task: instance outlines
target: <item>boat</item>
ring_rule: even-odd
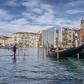
[[[77,47],[70,48],[65,50],[59,50],[59,54],[60,58],[73,57],[77,57],[78,52],[80,57],[80,58],[84,58],[84,42],[83,44]],[[57,55],[56,49],[55,48],[51,48],[48,54],[48,55],[52,57],[56,57]]]
[[[79,56],[80,58],[84,58],[84,48],[80,53],[79,51]]]

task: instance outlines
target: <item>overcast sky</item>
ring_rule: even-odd
[[[44,29],[51,28],[56,28],[60,26],[63,27],[71,27],[80,28],[80,20],[84,15],[84,0],[0,0],[0,34],[8,34],[16,32],[25,32],[30,31],[35,32],[40,31]]]

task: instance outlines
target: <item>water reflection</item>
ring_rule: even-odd
[[[56,60],[57,59],[48,58],[50,57],[46,56],[46,51],[44,49],[40,48],[39,47],[39,51],[38,49],[31,48],[29,49],[20,49],[17,51],[16,60],[12,60],[13,56],[12,50],[8,52],[7,50],[1,50],[0,54],[1,54],[3,53],[3,57],[2,55],[0,55],[0,84],[44,84],[42,83],[47,84],[83,84],[84,76],[81,74],[76,72],[70,71],[67,70],[67,67],[64,66],[67,65],[63,63],[64,61],[60,64],[61,60],[60,59],[58,63]],[[4,54],[4,52],[7,52],[5,55]]]

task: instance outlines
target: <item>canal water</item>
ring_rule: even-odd
[[[13,59],[13,52],[10,50],[4,49],[0,49],[0,84],[84,84],[84,59],[80,59],[78,62],[76,59],[70,59],[72,58],[66,59],[60,59],[58,62],[55,58],[53,59],[50,57],[46,55],[47,51],[41,48],[38,49],[34,48],[31,48],[27,49],[18,49],[17,51],[16,60]]]

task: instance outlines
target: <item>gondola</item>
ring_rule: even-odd
[[[77,57],[78,52],[80,57],[80,58],[84,58],[84,44],[81,45],[77,47],[70,48],[65,50],[60,51],[59,54],[60,58],[73,57]],[[52,57],[56,57],[57,53],[57,51],[56,53],[54,48],[51,48],[49,51],[48,55]]]

